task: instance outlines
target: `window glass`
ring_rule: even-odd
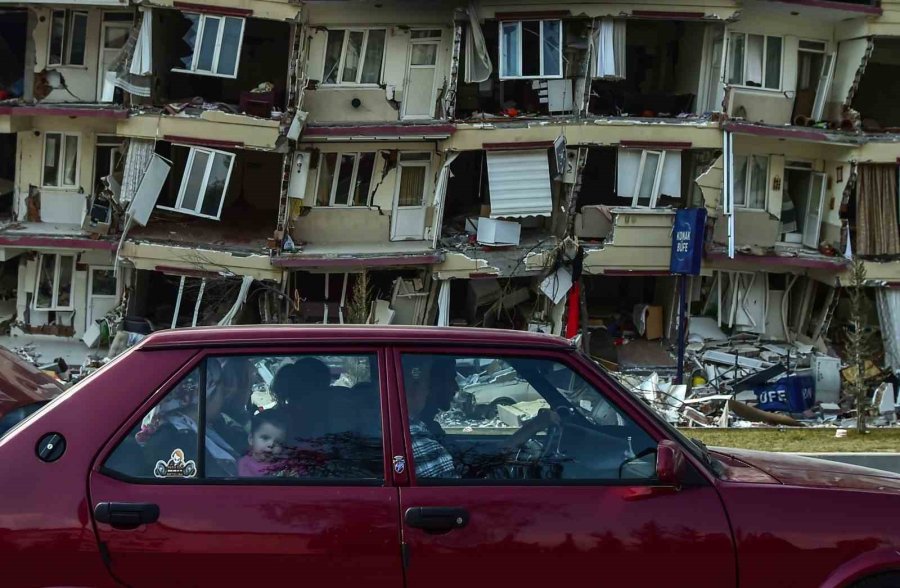
[[[75,186],[77,175],[77,158],[79,151],[78,147],[79,141],[77,135],[65,135],[64,165],[63,174],[63,184],[66,186]]]
[[[201,214],[212,216],[219,216],[219,212],[224,196],[229,177],[229,172],[234,155],[222,153],[214,153],[212,164],[204,193],[201,210]]]
[[[369,192],[371,180],[374,168],[375,153],[360,153],[359,158],[356,185],[352,205],[357,206],[364,206],[368,205]]]
[[[116,279],[113,270],[105,269],[92,269],[92,276],[91,294],[98,296],[116,296]]]
[[[228,17],[225,20],[220,53],[216,72],[221,75],[233,76],[236,72],[240,45],[243,27],[243,20],[238,18]]]
[[[519,35],[519,22],[501,22],[501,77],[519,77],[522,75],[519,66],[520,40]]]
[[[361,31],[350,31],[344,61],[342,80],[344,82],[354,83],[358,81],[357,79],[362,49],[365,33]]]
[[[411,52],[411,65],[416,66],[424,66],[435,65],[437,53],[437,45],[429,43],[425,44],[420,43],[412,45]]]
[[[74,256],[59,256],[60,261],[59,270],[59,279],[57,289],[57,301],[56,306],[62,308],[71,307],[71,297],[72,281],[74,266]]]
[[[337,83],[341,54],[346,31],[329,31],[328,33],[326,49],[323,82],[327,84],[333,84]]]
[[[146,414],[113,451],[103,467],[131,478],[224,479],[279,478],[283,480],[367,480],[378,483],[384,477],[377,357],[371,354],[345,354],[341,355],[235,356],[207,358]],[[201,413],[207,416],[201,424]]]
[[[658,168],[660,161],[661,154],[658,152],[647,151],[638,194],[639,198],[644,199],[650,199],[653,195],[653,189],[655,182]]]
[[[71,15],[71,21],[70,46],[68,63],[72,65],[84,65],[86,39],[87,17],[87,13],[81,12],[73,12]]]
[[[763,156],[752,156],[749,163],[752,165],[750,190],[748,195],[749,199],[747,206],[756,209],[764,209],[766,200],[766,192],[768,176],[768,158]]]
[[[561,21],[544,21],[542,24],[543,38],[543,68],[542,75],[547,76],[559,76],[563,74],[560,70],[561,44],[561,31],[562,25]]]
[[[764,43],[764,37],[761,35],[748,35],[747,40],[745,76],[745,84],[749,86],[761,87],[763,80],[763,67],[764,61],[763,57]]]
[[[40,262],[38,284],[36,290],[36,308],[51,308],[53,305],[53,297],[56,275],[56,255],[40,255]]]
[[[747,156],[735,155],[733,166],[734,175],[733,180],[733,197],[735,206],[745,206],[746,202],[745,192],[747,168],[748,159]]]
[[[532,358],[512,358],[407,354],[401,358],[415,473],[419,484],[440,479],[460,479],[490,483],[494,481],[581,480],[613,481],[628,480],[652,480],[655,476],[655,442],[625,415],[612,406],[600,392],[568,367],[555,361]]]
[[[399,191],[398,206],[421,206],[423,202],[425,181],[426,177],[427,167],[418,165],[414,166],[408,165],[402,165]]]
[[[779,89],[781,85],[782,38],[769,36],[766,43],[766,72],[765,87],[772,89]]]
[[[318,181],[317,200],[316,204],[319,206],[328,206],[330,203],[330,199],[338,153],[321,153],[319,160],[319,172]]]
[[[221,19],[213,17],[203,17],[204,24],[202,30],[202,35],[196,67],[198,71],[212,71],[219,26]]]
[[[380,82],[382,64],[384,55],[386,30],[369,30],[367,39],[365,60],[361,77],[360,82],[366,84],[376,84]]]
[[[183,196],[181,208],[191,210],[196,210],[199,196],[202,189],[203,183],[210,154],[203,150],[193,149],[193,156],[190,167],[187,171],[183,190]]]
[[[44,185],[51,186],[55,186],[59,185],[59,161],[61,150],[62,136],[58,133],[46,133],[45,138],[44,167]]]
[[[105,26],[104,49],[122,49],[124,46],[130,34],[130,28],[126,26],[117,25],[115,26]],[[129,14],[129,19],[131,18]]]
[[[730,55],[728,80],[729,84],[743,84],[744,45],[745,37],[744,33],[732,33],[730,37],[729,50]]]
[[[62,59],[64,42],[66,21],[66,11],[61,10],[59,11],[53,11],[52,15],[48,61],[48,65],[58,65],[62,63]]]
[[[411,39],[417,39],[440,38],[442,35],[442,31],[438,29],[428,30],[419,29],[411,31]]]
[[[536,77],[541,75],[541,21],[526,21],[522,23],[521,33],[522,35],[522,76]]]
[[[342,154],[340,162],[340,167],[338,171],[338,178],[334,198],[334,205],[347,205],[351,188],[354,167],[356,158],[356,154]]]
[[[194,53],[201,15],[192,13],[183,13],[182,16],[190,23],[187,31],[183,38],[184,42],[188,45],[189,49],[186,54],[182,56],[180,60],[182,68],[189,70],[192,68]]]

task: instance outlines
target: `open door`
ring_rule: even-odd
[[[824,114],[824,109],[828,96],[834,73],[835,61],[835,55],[833,52],[825,55],[820,77],[818,82],[812,115],[813,120],[821,120]]]
[[[116,75],[114,64],[129,37],[132,25],[133,15],[129,12],[106,12],[103,16],[100,44],[97,90],[98,102],[110,103],[114,101],[116,89],[115,85]]]
[[[818,246],[824,207],[826,183],[825,174],[821,173],[813,173],[810,185],[810,190],[805,213],[802,244],[815,250]]]
[[[401,155],[398,167],[399,175],[394,199],[391,229],[391,241],[412,240],[424,240],[426,213],[425,198],[430,168],[430,153],[414,153]]]
[[[105,267],[91,266],[89,276],[89,293],[87,313],[89,326],[96,321],[101,319],[117,305],[117,280],[112,267]]]

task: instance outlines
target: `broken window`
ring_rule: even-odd
[[[38,258],[37,280],[33,305],[34,309],[47,311],[70,310],[74,308],[72,298],[72,287],[75,268],[75,255],[47,254],[41,254]]]
[[[160,206],[160,208],[208,218],[219,219],[227,190],[234,159],[233,153],[191,146],[177,198],[174,207]]]
[[[375,152],[364,152],[362,153],[320,153],[318,165],[319,169],[317,183],[317,206],[368,206],[370,186],[374,168]]]
[[[783,41],[781,37],[742,33],[731,33],[729,37],[729,53],[727,78],[729,84],[735,85],[779,90],[781,86],[781,76]]]
[[[385,51],[386,29],[342,29],[328,31],[323,78],[323,84],[380,84]]]
[[[537,20],[533,21],[500,21],[500,40],[499,45],[500,79],[533,78],[561,78],[563,74],[563,65],[561,44],[562,36],[562,20]]]
[[[49,187],[73,188],[77,186],[79,173],[78,165],[80,142],[80,136],[76,134],[56,133],[45,133],[43,173],[42,186]]]
[[[191,50],[180,59],[181,66],[172,70],[198,74],[233,78],[237,77],[245,20],[241,18],[206,14],[185,13],[184,18],[190,21],[190,27],[184,39]]]
[[[767,187],[769,160],[768,156],[752,155],[748,156],[742,155],[734,155],[734,174],[733,185],[735,206],[749,209],[766,210],[767,196]]]
[[[664,195],[676,198],[681,198],[681,152],[673,150],[650,150],[620,149],[618,155],[617,192],[619,197],[630,198],[632,207],[641,205],[656,207],[660,196]]]
[[[52,10],[48,58],[47,66],[76,65],[85,66],[86,37],[88,13],[83,11],[61,10]]]

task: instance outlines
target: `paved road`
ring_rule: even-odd
[[[806,455],[812,457],[884,470],[900,474],[900,453],[835,453],[831,454],[817,453],[806,453],[800,455]]]

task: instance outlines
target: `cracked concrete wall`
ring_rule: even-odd
[[[87,22],[85,42],[84,65],[48,65],[52,9],[48,7],[34,8],[37,18],[33,33],[35,54],[34,73],[46,70],[56,70],[63,76],[68,92],[61,88],[54,90],[40,102],[47,103],[72,102],[96,102],[97,98],[99,58],[103,10],[80,6],[72,8],[87,12]]]

